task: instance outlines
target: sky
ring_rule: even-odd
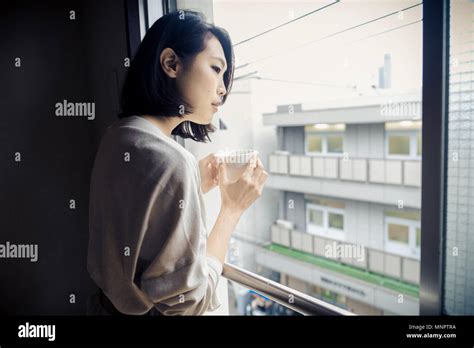
[[[385,53],[390,53],[392,62],[392,87],[394,91],[400,91],[421,88],[422,68],[422,23],[409,24],[422,19],[422,6],[400,11],[421,2],[408,0],[391,0],[325,1],[213,0],[214,23],[228,31],[233,41],[237,66],[247,63],[251,64],[235,71],[235,77],[258,71],[255,75],[263,78],[302,82],[296,83],[251,79],[252,92],[256,97],[256,112],[274,112],[277,105],[316,102],[354,97],[374,93],[371,86],[378,83],[378,69],[383,63]],[[243,43],[238,43],[244,40],[317,9],[319,10],[301,19]],[[396,14],[336,35],[332,35],[390,13]],[[404,25],[408,26],[392,31],[387,31]],[[242,83],[235,80],[235,86]]]

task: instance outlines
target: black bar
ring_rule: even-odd
[[[249,343],[260,344],[287,344],[289,348],[305,342],[311,347],[319,347],[321,343],[337,344],[342,343],[350,345],[357,344],[384,344],[424,345],[435,346],[440,344],[451,347],[457,344],[464,344],[471,348],[474,341],[473,317],[463,316],[436,316],[430,317],[408,316],[404,317],[390,316],[360,316],[354,317],[332,316],[327,317],[315,316],[308,317],[300,316],[214,316],[192,317],[155,317],[151,316],[133,317],[82,317],[78,316],[60,317],[55,316],[21,317],[14,316],[0,320],[0,344],[2,348],[7,348],[12,344],[30,344],[39,343],[44,345],[97,343],[124,344],[136,346],[142,344],[155,344],[155,348],[167,344],[188,344],[192,346],[199,344],[224,346],[229,343],[239,343],[247,347]],[[40,332],[31,325],[54,325],[54,342],[52,326],[50,330],[42,329],[43,337],[31,337]],[[29,333],[27,337],[19,337],[20,331]]]
[[[448,101],[449,19],[449,0],[432,0],[423,2],[423,77],[422,108],[423,112],[422,121],[422,171],[421,264],[420,287],[420,315],[441,315],[443,310],[444,241],[445,221],[445,178],[447,165],[446,148],[446,140]]]

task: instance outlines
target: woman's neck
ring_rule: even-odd
[[[169,137],[171,137],[172,132],[174,128],[175,128],[181,123],[186,120],[184,118],[174,117],[155,117],[148,115],[144,115],[140,116],[151,122],[159,128],[163,133]]]

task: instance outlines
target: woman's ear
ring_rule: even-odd
[[[177,76],[180,65],[180,61],[173,49],[169,48],[165,48],[161,53],[160,58],[160,64],[164,72],[171,78],[176,78]]]

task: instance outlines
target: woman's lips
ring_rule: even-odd
[[[214,110],[214,112],[217,112],[218,111],[218,107],[216,105],[212,104],[211,104]]]

